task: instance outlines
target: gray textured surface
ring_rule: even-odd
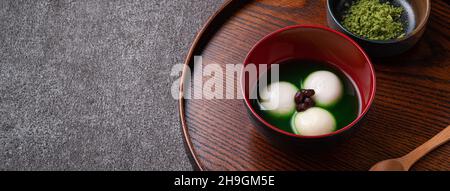
[[[191,166],[186,156],[182,143],[177,110],[177,101],[171,98],[170,89],[173,79],[168,75],[173,64],[182,62],[196,33],[210,15],[219,7],[223,0],[154,0],[132,1],[64,1],[60,0],[44,1],[1,0],[0,6],[0,169],[7,170],[190,170]]]

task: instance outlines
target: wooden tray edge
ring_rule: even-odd
[[[237,0],[227,0],[220,8],[211,15],[201,29],[197,34],[192,44],[191,45],[187,55],[183,64],[183,69],[179,86],[179,113],[180,121],[182,129],[182,133],[184,140],[185,149],[189,159],[195,170],[204,171],[206,170],[202,165],[194,149],[186,122],[185,109],[184,91],[183,87],[185,82],[184,81],[187,69],[192,60],[192,57],[199,45],[202,41],[205,35],[212,24],[216,22],[220,16],[224,11],[233,7],[241,3],[247,3]]]

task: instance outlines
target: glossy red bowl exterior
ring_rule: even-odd
[[[259,131],[266,135],[270,140],[290,144],[295,144],[299,143],[305,145],[304,143],[316,142],[325,143],[344,138],[352,131],[358,127],[361,121],[367,113],[374,99],[376,88],[376,80],[374,70],[370,60],[361,47],[351,39],[341,33],[325,27],[317,26],[297,25],[281,29],[265,37],[256,44],[248,54],[244,62],[244,67],[253,64],[259,69],[259,64],[266,64],[270,65],[279,63],[288,59],[303,59],[320,61],[332,64],[350,77],[355,83],[360,94],[360,100],[361,112],[358,117],[349,125],[329,134],[318,136],[301,136],[284,131],[264,120],[252,107],[249,97],[250,93],[257,86],[257,80],[250,80],[249,76],[244,74],[244,69],[241,73],[241,83],[242,91],[248,111],[250,117]]]

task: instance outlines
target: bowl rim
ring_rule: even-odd
[[[244,98],[245,104],[250,111],[253,116],[257,118],[259,122],[260,122],[271,129],[277,132],[290,137],[304,139],[316,139],[335,136],[354,127],[367,113],[372,105],[375,97],[376,89],[376,80],[375,71],[372,63],[366,52],[352,39],[344,34],[340,32],[324,26],[314,25],[302,25],[294,25],[285,27],[275,31],[264,37],[255,44],[251,49],[247,55],[244,61],[242,69],[240,74],[241,76],[241,92]],[[334,132],[322,135],[314,136],[304,136],[291,133],[283,130],[269,123],[260,116],[254,109],[251,105],[249,99],[246,95],[243,83],[245,83],[245,75],[243,75],[245,71],[245,67],[249,62],[250,56],[259,45],[266,41],[270,38],[282,32],[298,28],[302,28],[317,29],[322,30],[336,34],[342,37],[348,41],[356,47],[359,52],[363,55],[369,66],[370,71],[372,80],[371,89],[372,90],[367,103],[367,107],[360,113],[356,119],[346,126]]]
[[[431,5],[430,0],[425,0],[426,2],[426,10],[425,19],[411,32],[404,37],[399,39],[381,40],[372,40],[364,38],[361,37],[346,29],[346,27],[342,26],[340,21],[337,20],[335,15],[333,11],[331,9],[330,2],[333,0],[327,0],[327,11],[333,20],[338,26],[341,29],[346,33],[351,36],[359,40],[378,44],[388,44],[401,42],[406,40],[414,36],[421,31],[425,27],[428,22],[430,16],[431,10]]]

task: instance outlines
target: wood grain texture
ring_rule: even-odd
[[[199,170],[367,170],[378,161],[403,156],[432,137],[450,124],[450,10],[450,6],[442,0],[432,1],[432,12],[428,27],[423,38],[413,49],[402,55],[392,58],[373,60],[377,77],[377,93],[375,101],[360,130],[350,139],[330,150],[307,151],[303,150],[286,150],[273,145],[254,128],[248,117],[242,100],[180,100],[180,115],[188,149]],[[325,0],[256,0],[254,1],[232,1],[224,6],[200,33],[188,55],[186,62],[192,68],[193,55],[203,55],[203,65],[214,64],[233,64],[242,63],[247,53],[256,42],[267,34],[289,25],[300,24],[326,25],[326,17]],[[419,161],[412,170],[450,170],[450,144],[446,144]],[[225,77],[233,80],[233,75]]]

